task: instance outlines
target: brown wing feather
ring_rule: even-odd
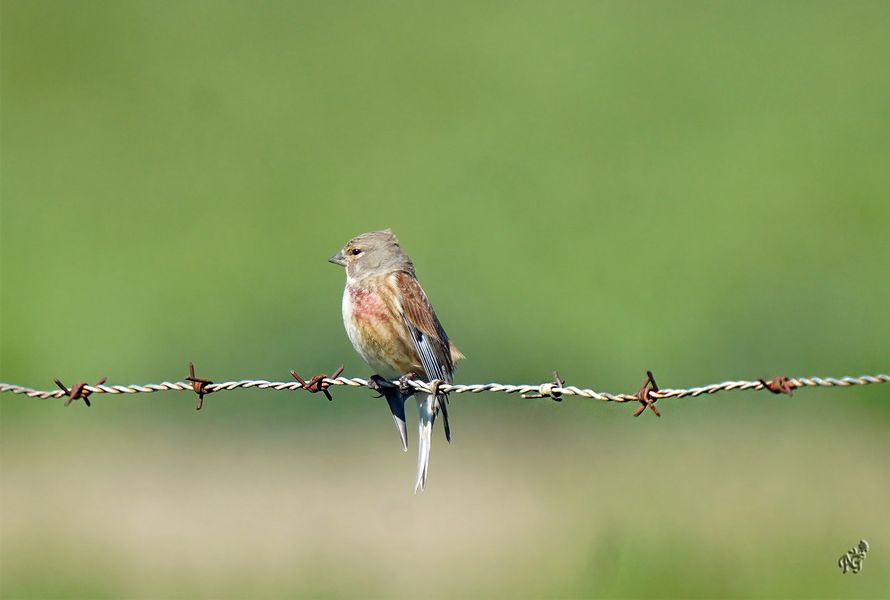
[[[450,342],[435,313],[425,293],[415,277],[400,271],[396,276],[396,283],[401,293],[403,318],[412,334],[414,343],[428,377],[432,379],[440,379],[451,382],[454,369]]]

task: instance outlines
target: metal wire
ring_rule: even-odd
[[[608,402],[639,402],[651,405],[656,399],[694,397],[722,392],[767,389],[776,393],[789,393],[795,389],[809,387],[846,387],[875,384],[890,383],[890,375],[882,374],[835,378],[807,377],[792,378],[778,377],[771,380],[746,380],[730,381],[692,388],[658,389],[653,379],[636,394],[612,394],[563,384],[556,373],[554,382],[532,385],[491,383],[483,384],[450,384],[436,381],[426,382],[418,380],[394,381],[393,385],[407,385],[419,392],[459,394],[484,392],[518,394],[525,398],[551,398],[557,400],[564,396],[576,396]],[[203,394],[246,388],[250,389],[292,391],[304,389],[314,392],[325,390],[331,386],[370,387],[368,379],[319,376],[310,381],[279,382],[251,379],[214,383],[204,380],[199,384],[192,382],[165,382],[140,385],[94,385],[80,384],[69,390],[57,382],[61,390],[39,390],[15,384],[0,383],[0,391],[43,399],[68,397],[70,401],[92,394],[132,394],[171,391],[191,391]]]

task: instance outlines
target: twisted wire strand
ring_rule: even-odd
[[[558,398],[564,396],[576,396],[608,402],[641,402],[640,394],[614,394],[573,386],[567,386],[552,382],[534,385],[493,383],[481,384],[449,384],[442,382],[429,382],[410,380],[405,383],[416,391],[424,393],[449,393],[457,394],[489,392],[494,393],[519,394],[524,398]],[[669,388],[648,390],[648,398],[653,399],[693,397],[721,392],[769,389],[775,391],[768,383],[761,380],[737,380],[690,388]],[[890,375],[886,374],[836,377],[802,377],[787,379],[789,389],[809,387],[846,387],[875,384],[890,383]],[[84,385],[82,389],[89,393],[102,394],[131,394],[170,391],[195,391],[192,383],[182,381],[174,382],[165,382],[140,385]],[[246,379],[234,381],[208,384],[204,386],[204,393],[242,389],[290,391],[308,388],[308,384],[297,382],[277,382],[258,379]],[[62,390],[40,390],[9,383],[0,383],[0,392],[25,395],[29,397],[45,399],[66,397],[70,394]],[[342,377],[326,378],[319,379],[323,387],[331,386],[370,387],[367,379]],[[400,381],[393,381],[393,385],[399,385]]]

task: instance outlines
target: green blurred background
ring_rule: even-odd
[[[737,378],[887,372],[890,331],[890,203],[890,4],[883,2],[87,2],[2,0],[2,334],[0,380],[48,389],[56,375],[68,384],[108,376],[112,384],[182,380],[189,359],[210,379],[289,379],[288,370],[370,375],[348,343],[339,316],[344,273],[325,260],[357,232],[393,227],[451,336],[469,358],[458,368],[458,382],[541,382],[557,367],[569,383],[609,391],[634,391],[650,368],[664,387],[683,387]],[[1,396],[0,594],[7,598],[377,596],[500,597],[879,597],[890,589],[889,389],[875,388],[800,391],[790,398],[752,392],[663,402],[662,417],[631,418],[634,407],[571,398],[560,404],[493,395],[453,397],[451,407],[455,439],[450,448],[436,432],[428,491],[412,495],[416,449],[402,455],[387,410],[364,389],[335,389],[335,401],[297,393],[244,391],[212,395],[197,414],[192,393],[93,398],[93,407]],[[841,576],[836,560],[863,537],[873,546],[861,574]]]

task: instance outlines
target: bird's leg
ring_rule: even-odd
[[[412,372],[409,372],[402,375],[399,379],[399,390],[401,394],[407,397],[412,395],[415,393],[415,389],[408,384],[408,382],[416,377],[416,374]]]

